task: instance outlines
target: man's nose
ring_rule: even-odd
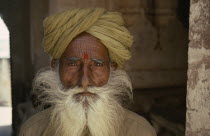
[[[89,66],[87,66],[89,65],[85,63],[82,68],[81,71],[82,75],[81,73],[80,86],[83,87],[89,87],[93,85],[93,83],[91,79],[91,70]]]

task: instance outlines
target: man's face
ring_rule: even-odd
[[[72,88],[76,86],[77,86],[85,88],[93,86],[100,87],[104,85],[108,82],[110,69],[109,64],[109,57],[107,49],[101,42],[101,41],[96,38],[93,36],[87,33],[82,33],[73,39],[71,43],[70,43],[61,57],[59,61],[59,71],[60,79],[65,88]]]
[[[59,71],[52,69],[40,72],[35,79],[33,86],[35,94],[41,103],[40,109],[45,105],[52,105],[53,110],[50,115],[51,126],[46,131],[46,135],[51,135],[76,136],[92,135],[93,136],[112,136],[121,135],[121,129],[122,121],[124,121],[124,109],[122,104],[128,100],[132,100],[132,88],[131,83],[125,71],[121,70],[115,70],[117,65],[111,63],[109,67],[109,58],[107,49],[98,39],[86,33],[83,33],[76,37],[69,45],[59,60]],[[55,63],[52,62],[52,67],[56,67]],[[69,125],[69,122],[75,125]]]

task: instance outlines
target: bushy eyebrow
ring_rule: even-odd
[[[65,59],[68,61],[75,62],[76,61],[80,61],[81,59],[82,58],[74,57],[69,57]],[[90,58],[90,60],[98,63],[102,63],[101,64],[105,62],[104,60],[95,58]]]
[[[99,63],[102,63],[100,64],[104,63],[104,60],[99,59],[95,58],[91,58],[92,61]]]
[[[77,61],[82,60],[80,58],[76,57],[70,57],[66,58],[66,60],[71,61]]]

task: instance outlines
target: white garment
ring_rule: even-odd
[[[121,132],[121,135],[119,136],[156,136],[156,133],[152,126],[151,126],[147,120],[131,111],[127,110],[126,109],[126,114],[124,122],[124,127]],[[51,108],[50,108],[36,114],[30,118],[22,125],[19,136],[43,136],[44,133],[49,124],[49,119],[51,111]]]

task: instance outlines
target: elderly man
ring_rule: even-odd
[[[40,103],[41,111],[30,118],[21,126],[20,136],[156,136],[155,131],[144,118],[128,110],[124,107],[128,101],[132,100],[132,88],[130,80],[125,71],[121,70],[126,60],[130,58],[129,48],[132,46],[133,38],[124,26],[124,22],[120,14],[116,12],[109,12],[99,7],[94,9],[74,9],[47,17],[44,21],[44,33],[43,46],[46,52],[50,54],[53,58],[51,64],[51,68],[40,71],[34,80],[33,91],[36,95]],[[46,109],[43,107],[47,105],[51,106]]]

